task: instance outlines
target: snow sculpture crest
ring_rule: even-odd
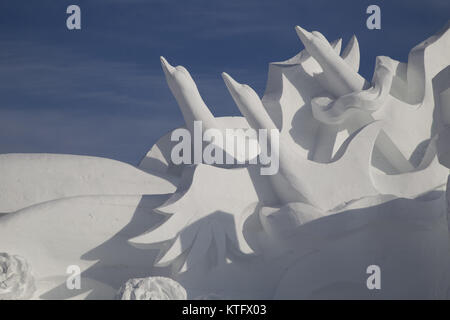
[[[432,82],[439,73],[448,69],[450,58],[441,54],[450,50],[450,32],[448,28],[415,47],[410,53],[408,63],[402,63],[387,57],[378,57],[371,84],[358,73],[360,56],[357,38],[353,36],[341,54],[341,40],[331,43],[319,32],[296,27],[296,32],[306,48],[294,57],[282,62],[271,63],[266,91],[261,100],[249,85],[238,84],[230,75],[223,73],[225,84],[245,119],[233,118],[215,118],[204,103],[192,78],[184,67],[173,67],[162,57],[162,65],[169,85],[182,111],[187,128],[191,129],[193,121],[203,121],[207,127],[230,128],[279,129],[279,172],[272,176],[258,176],[251,165],[233,168],[223,168],[202,164],[190,167],[173,165],[170,160],[169,152],[171,144],[168,134],[160,140],[141,163],[141,168],[158,170],[169,176],[181,176],[181,182],[172,197],[156,211],[170,217],[158,227],[130,241],[137,245],[159,243],[169,243],[162,252],[157,265],[176,264],[184,272],[213,251],[218,263],[226,261],[229,251],[251,254],[259,251],[258,245],[252,247],[244,233],[244,225],[251,216],[258,215],[259,225],[268,238],[280,236],[307,222],[356,207],[367,207],[397,198],[416,199],[434,190],[444,190],[449,170],[439,163],[438,135],[441,130],[450,124],[448,99],[439,100],[435,95],[448,95],[448,90],[438,93]],[[152,165],[155,159],[159,160],[159,168]]]

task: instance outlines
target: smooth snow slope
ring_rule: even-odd
[[[152,175],[125,163],[104,158],[85,156],[50,154],[2,154],[0,158],[0,212],[4,213],[11,212],[39,203],[62,198],[85,195],[133,195],[173,193],[177,188],[172,182],[157,175]]]
[[[128,240],[151,228],[162,219],[159,215],[152,214],[153,209],[167,200],[168,195],[151,195],[147,196],[86,196],[61,199],[38,204],[0,218],[0,252],[11,252],[25,258],[31,267],[36,283],[37,291],[32,299],[78,299],[82,298],[97,299],[114,299],[115,293],[124,282],[133,277],[143,277],[155,274],[151,266],[158,252],[154,250],[139,250],[129,245]],[[67,272],[67,268],[73,264],[81,269],[81,289],[69,290],[65,284],[71,274]]]

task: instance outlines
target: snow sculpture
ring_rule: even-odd
[[[31,273],[31,270],[24,258],[17,256],[12,256],[6,253],[0,253],[0,300],[8,300],[27,299],[31,297],[35,289],[34,279]]]
[[[192,165],[175,163],[170,155],[175,143],[168,132],[154,145],[137,168],[115,161],[90,157],[50,155],[0,155],[0,213],[0,250],[24,256],[33,266],[39,289],[33,298],[114,298],[114,293],[127,279],[133,279],[120,290],[122,298],[154,297],[147,290],[157,282],[142,278],[159,275],[169,276],[186,288],[187,298],[216,296],[235,299],[312,298],[447,298],[450,285],[450,259],[447,182],[450,164],[450,55],[450,31],[447,25],[442,31],[413,48],[406,64],[387,57],[378,57],[371,82],[358,74],[360,58],[358,41],[354,35],[342,52],[340,39],[331,43],[319,32],[296,27],[296,32],[306,49],[286,61],[270,63],[266,92],[261,99],[253,89],[236,81],[228,73],[223,73],[224,82],[243,117],[214,117],[203,100],[193,79],[184,67],[174,67],[163,57],[161,62],[168,84],[183,114],[186,130],[195,135],[195,121],[200,121],[205,129],[234,130],[241,142],[249,138],[241,129],[279,130],[278,149],[272,149],[279,160],[279,171],[272,175],[260,175],[261,165],[248,164],[257,154],[218,143],[227,154],[243,161],[224,165],[200,163]],[[81,267],[81,292],[69,292],[64,286],[66,266],[73,264]],[[371,265],[378,265],[382,273],[381,290],[368,290],[366,268]],[[49,279],[45,287],[41,285],[43,279]],[[166,298],[180,297],[164,294]]]
[[[412,64],[402,64],[387,57],[378,57],[373,79],[371,85],[357,73],[359,65],[359,50],[356,36],[352,38],[342,55],[317,31],[311,33],[300,27],[295,28],[306,49],[285,62],[271,64],[266,93],[262,99],[248,86],[239,84],[227,74],[223,74],[224,81],[237,105],[251,128],[280,129],[280,171],[278,175],[266,177],[278,199],[261,195],[257,198],[244,197],[250,203],[281,203],[280,210],[263,206],[260,210],[261,223],[267,230],[273,229],[271,215],[289,216],[285,211],[295,216],[289,225],[293,228],[317,218],[348,210],[347,205],[355,202],[380,203],[399,197],[413,199],[432,191],[442,189],[447,179],[448,171],[437,159],[437,129],[431,128],[442,126],[433,121],[434,113],[446,109],[448,105],[436,106],[432,100],[431,79],[447,67],[449,58],[442,58],[436,67],[428,60],[414,61],[415,55],[425,56],[425,46],[419,45],[411,53]],[[158,263],[163,265],[182,255],[185,246],[191,248],[187,258],[192,261],[191,254],[206,254],[212,239],[217,245],[220,232],[211,227],[199,225],[191,229],[187,225],[213,214],[219,207],[223,212],[224,194],[238,200],[243,191],[239,189],[226,191],[228,185],[247,188],[246,195],[252,192],[251,182],[245,174],[198,165],[194,170],[188,190],[179,188],[166,205],[155,210],[164,214],[174,214],[158,229],[131,240],[137,243],[153,243],[175,239]],[[219,126],[204,103],[189,103],[189,97],[200,97],[190,77],[191,85],[182,96],[174,93],[182,111],[188,128],[194,120],[203,120],[211,126]],[[243,236],[242,224],[237,217],[245,220],[250,214],[240,202],[236,208],[229,208],[227,212],[235,218],[236,236],[245,252],[254,252],[247,245]],[[441,56],[443,50],[449,46],[449,33],[447,29],[438,36],[434,36],[426,48],[427,55]],[[216,200],[211,210],[200,212],[205,205],[196,200],[200,196],[192,196],[202,185],[214,185],[214,190],[201,190],[203,197]],[[420,75],[423,87],[413,87],[414,80],[405,79],[405,75],[413,74],[419,66],[425,71]],[[152,157],[169,158],[152,150],[143,162]],[[421,127],[418,131],[403,121],[405,117]],[[175,69],[162,57],[163,69]],[[420,100],[411,98],[418,90],[423,92]],[[210,171],[207,179],[201,179],[201,171]],[[177,67],[187,78],[188,72],[184,67]],[[187,239],[184,247],[179,243],[182,236]],[[174,88],[174,78],[169,78],[169,87]],[[156,146],[167,143],[164,137]],[[185,116],[187,107],[190,117]]]
[[[160,277],[147,277],[149,278],[135,279],[130,279],[121,287],[117,295],[118,300],[186,300],[187,295],[185,289],[179,284],[170,278]]]

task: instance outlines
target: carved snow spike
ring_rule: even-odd
[[[182,66],[173,67],[164,57],[161,57],[161,64],[165,74],[168,85],[177,101],[188,129],[193,133],[193,121],[202,121],[203,129],[216,128],[220,128],[213,115],[203,100],[194,81],[188,71]]]
[[[343,58],[338,55],[328,42],[323,35],[316,31],[316,32],[311,33],[298,26],[295,29],[307,52],[319,63],[323,70],[326,81],[323,84],[330,93],[336,97],[339,97],[349,93],[362,90],[369,87],[369,83],[351,67],[349,65]]]

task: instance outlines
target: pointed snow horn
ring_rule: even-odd
[[[342,47],[342,38],[340,38],[330,43],[331,46],[335,51],[338,55],[340,55]]]
[[[240,84],[230,76],[224,72],[222,76],[227,87],[235,102],[242,114],[247,120],[250,126],[255,129],[277,129],[275,125],[265,109],[260,99],[254,90],[247,85]]]
[[[338,97],[353,92],[368,88],[369,84],[365,79],[351,68],[335,51],[328,42],[317,32],[311,33],[302,28],[297,25],[296,31],[305,48],[312,57],[319,63],[323,70],[327,85],[326,86],[330,93]]]
[[[360,53],[359,44],[357,39],[355,35],[353,35],[342,53],[341,57],[351,68],[357,72],[358,72],[360,64]]]
[[[193,125],[194,121],[202,121],[203,128],[207,129],[212,128],[219,128],[219,127],[214,117],[204,102],[193,79],[187,70],[183,66],[174,67],[163,57],[161,57],[161,64],[166,77],[167,82],[172,93],[176,99],[184,118],[187,128],[193,132]]]
[[[160,59],[163,70],[167,76],[169,73],[169,75],[173,74],[176,70],[176,68],[171,65],[170,64],[162,55],[160,58]]]
[[[304,44],[309,42],[312,41],[313,37],[313,34],[302,28],[300,26],[296,26],[295,29],[297,33],[297,34],[302,42]]]

